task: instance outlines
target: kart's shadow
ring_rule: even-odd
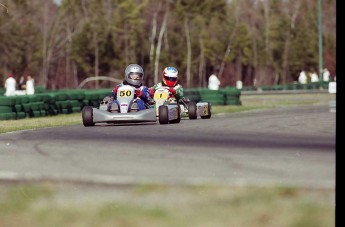
[[[122,126],[130,126],[147,125],[155,125],[160,123],[157,122],[143,122],[139,123],[101,123],[97,124],[94,126],[92,127],[112,127],[117,126],[115,127]]]

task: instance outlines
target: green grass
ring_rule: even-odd
[[[249,227],[296,227],[300,226],[307,227],[327,227],[335,226],[335,205],[330,199],[333,192],[325,190],[313,190],[279,187],[241,187],[219,186],[167,187],[161,185],[157,191],[157,185],[148,187],[140,185],[123,189],[115,188],[98,188],[93,195],[95,199],[83,200],[91,195],[82,194],[59,197],[58,189],[51,185],[40,185],[2,186],[0,193],[0,226],[33,226],[37,227],[70,226],[138,226],[142,227],[167,226],[202,226],[219,227],[224,226]],[[109,197],[106,201],[96,200],[103,195],[110,195],[121,192],[121,197],[113,198]],[[145,192],[138,193],[137,189],[145,187]]]
[[[241,97],[242,105],[234,106],[236,105],[220,106],[212,106],[212,110],[213,114],[228,112],[238,112],[251,110],[255,109],[274,108],[284,106],[292,105],[296,105],[317,104],[322,102],[326,102],[331,100],[335,100],[335,96],[333,94],[323,93],[321,94],[295,94],[273,95],[242,95]],[[71,125],[75,125],[82,124],[81,113],[75,113],[73,114],[61,115],[44,117],[34,118],[29,118],[17,120],[4,120],[0,121],[0,133],[10,132],[14,131],[31,129],[35,129],[49,127],[55,127]]]
[[[333,94],[323,93],[319,93],[317,94],[288,94],[256,95],[242,95],[241,97],[242,105],[236,106],[231,105],[225,106],[212,106],[212,112],[216,114],[218,113],[231,112],[236,112],[247,111],[255,109],[259,109],[276,108],[285,106],[304,105],[316,105],[322,103],[326,103],[332,100],[335,100],[335,96]]]
[[[49,127],[55,127],[73,125],[82,124],[82,122],[81,113],[75,113],[71,114],[64,114],[53,116],[42,117],[34,118],[28,118],[16,120],[4,120],[0,121],[0,133],[10,132],[15,131],[22,130],[35,129]]]

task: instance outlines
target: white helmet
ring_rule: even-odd
[[[136,64],[131,64],[127,66],[125,70],[125,81],[129,84],[133,86],[140,86],[143,82],[144,77],[144,73],[143,69],[140,65]]]
[[[174,87],[177,83],[178,76],[178,72],[176,68],[174,67],[169,66],[164,69],[162,77],[164,84],[170,87]]]

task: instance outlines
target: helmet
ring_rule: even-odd
[[[139,86],[143,83],[144,73],[143,69],[140,65],[136,64],[131,64],[127,66],[125,70],[125,81],[129,84],[133,86]]]
[[[176,68],[174,67],[169,66],[164,69],[162,77],[164,84],[170,87],[176,86],[178,77],[178,72]]]

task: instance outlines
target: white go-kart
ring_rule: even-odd
[[[99,108],[97,108],[90,106],[85,106],[82,111],[82,117],[83,125],[87,127],[89,126],[93,126],[97,123],[128,123],[151,122],[157,122],[156,111],[152,106],[145,104],[146,109],[138,111],[138,106],[134,88],[128,85],[124,85],[119,87],[117,91],[117,100],[113,103],[113,98],[110,96],[105,97],[101,102]]]
[[[212,113],[211,108],[211,104],[208,102],[192,102],[187,99],[180,99],[178,103],[176,99],[173,95],[171,95],[169,91],[169,87],[163,87],[158,88],[155,92],[154,97],[157,117],[158,115],[160,119],[160,122],[165,120],[163,118],[167,115],[167,106],[169,110],[169,106],[173,106],[177,109],[179,109],[179,117],[174,121],[180,121],[181,117],[187,117],[190,119],[197,119],[199,115],[203,119],[207,119],[211,118]],[[165,114],[159,114],[163,112]]]
[[[168,89],[160,88],[155,91],[154,96],[154,100],[155,104],[154,105],[156,112],[155,112],[160,124],[166,124],[171,123],[169,124],[179,123],[181,120],[181,115],[180,106],[175,102],[171,102],[169,99],[169,93]]]

